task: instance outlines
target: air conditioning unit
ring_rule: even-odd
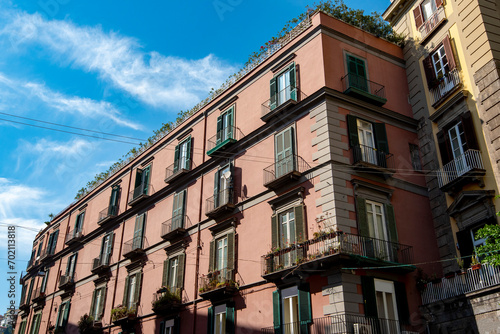
[[[370,325],[366,324],[355,323],[353,326],[354,330],[354,334],[372,334],[372,330]]]

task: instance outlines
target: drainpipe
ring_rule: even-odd
[[[199,209],[198,226],[197,231],[197,241],[195,273],[195,277],[194,290],[195,296],[193,314],[194,317],[193,322],[193,334],[196,334],[197,307],[198,288],[199,270],[199,263],[201,247],[201,228],[200,223],[202,219],[203,188],[204,182],[204,176],[202,173],[200,182],[201,182],[200,196]],[[202,152],[202,165],[205,161],[206,138],[207,132],[207,114],[205,111],[204,124],[203,149]]]

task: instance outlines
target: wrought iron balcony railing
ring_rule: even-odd
[[[445,11],[444,10],[444,6],[440,6],[423,24],[420,28],[420,32],[422,41],[424,41],[437,26],[446,19]]]
[[[353,164],[366,164],[376,166],[390,170],[394,170],[394,159],[393,154],[387,153],[376,149],[376,148],[363,145],[358,145],[358,146],[351,148],[353,157]]]
[[[458,179],[471,173],[477,172],[479,176],[485,172],[481,156],[481,152],[478,150],[469,149],[462,155],[453,160],[445,165],[437,171],[438,181],[439,187],[442,188],[452,183]]]
[[[237,284],[235,280],[235,273],[234,269],[223,268],[225,269],[217,270],[205,276],[199,277],[199,292],[200,296],[205,296],[211,292],[217,290],[233,291],[237,289]]]
[[[40,261],[46,260],[46,259],[50,258],[53,254],[53,250],[51,249],[46,248],[41,252],[40,257]]]
[[[73,275],[61,275],[59,281],[59,288],[62,289],[67,289],[73,287],[76,280],[76,274],[71,274]]]
[[[212,156],[217,152],[224,149],[230,145],[238,141],[242,136],[240,129],[234,126],[228,126],[218,131],[215,136],[211,137],[207,142],[207,155]]]
[[[128,241],[124,243],[123,248],[123,256],[127,258],[130,258],[143,255],[145,253],[145,249],[149,246],[147,240],[144,236],[137,236]]]
[[[92,263],[92,267],[91,271],[94,273],[98,273],[105,270],[109,269],[109,267],[111,263],[111,256],[108,254],[102,254],[102,255],[93,259]]]
[[[149,183],[143,183],[137,187],[129,193],[129,205],[134,205],[140,201],[150,196],[154,193],[154,189],[152,185]]]
[[[413,248],[409,246],[380,239],[339,232],[331,232],[322,234],[315,238],[304,242],[291,245],[285,248],[273,251],[266,255],[262,256],[262,277],[281,270],[305,263],[324,260],[332,255],[341,254],[355,255],[360,257],[385,263],[390,262],[390,263],[411,264],[413,259]]]
[[[441,78],[438,79],[438,83],[432,88],[430,89],[431,101],[433,106],[437,106],[441,102],[453,92],[461,86],[461,81],[459,73],[457,69],[453,69],[453,70],[449,72]]]
[[[112,218],[116,217],[118,213],[118,205],[111,205],[99,212],[98,220],[98,224],[100,225]]]
[[[211,197],[206,200],[206,207],[205,214],[210,218],[214,218],[225,213],[229,212],[233,210],[235,206],[233,192],[233,188],[228,188],[218,192],[218,193]]]
[[[292,88],[293,87],[289,86],[276,93],[273,97],[262,103],[261,108],[261,119],[266,121],[272,117],[272,114],[285,110],[293,106],[307,98],[307,95],[305,94],[296,87]]]
[[[373,334],[378,333],[382,334],[407,333],[419,333],[418,327],[404,324],[403,322],[396,320],[371,317],[367,317],[360,315],[344,313],[320,318],[311,319],[310,322],[304,321],[300,321],[272,326],[260,329],[262,334],[273,334],[280,333],[285,334],[294,333],[298,334],[302,333],[317,334],[339,334],[368,333]]]
[[[180,176],[191,170],[192,163],[191,159],[179,159],[178,163],[173,163],[173,164],[166,168],[165,178],[165,182],[168,183],[172,182]]]
[[[424,305],[434,302],[443,300],[464,294],[476,291],[493,286],[500,285],[500,267],[486,264],[482,264],[480,268],[475,270],[469,268],[465,273],[448,278],[442,278],[440,282],[436,283],[428,282],[421,293],[422,301]]]
[[[269,188],[273,188],[287,182],[291,179],[297,179],[307,170],[311,168],[309,164],[301,157],[297,155],[291,155],[284,158],[264,169],[264,186]]]
[[[162,238],[167,240],[177,235],[181,235],[185,233],[186,229],[191,226],[191,222],[188,216],[184,215],[178,215],[166,221],[162,224]]]
[[[78,229],[80,230],[73,229],[75,230],[72,230],[68,233],[67,234],[65,238],[65,244],[69,244],[80,241],[80,239],[84,236],[84,232],[83,229]]]
[[[385,87],[378,83],[368,80],[364,77],[354,74],[349,73],[341,78],[344,93],[372,103],[380,106],[385,104],[387,101],[385,94]]]

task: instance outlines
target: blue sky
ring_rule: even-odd
[[[35,233],[43,227],[49,213],[57,213],[72,201],[77,191],[97,174],[105,170],[138,142],[134,139],[114,137],[37,122],[32,119],[146,140],[164,122],[174,120],[178,111],[189,109],[207,96],[211,88],[217,88],[246,62],[249,55],[278,33],[286,22],[302,13],[313,1],[300,0],[286,1],[239,0],[181,1],[150,0],[146,1],[116,0],[101,1],[51,0],[35,0],[15,1],[0,0],[0,189],[0,268],[6,273],[6,248],[7,224],[26,227],[17,229],[17,273],[25,269]],[[345,1],[349,7],[363,9],[368,13],[373,11],[384,12],[390,0]],[[31,127],[20,123],[26,123],[128,142],[124,143]],[[0,313],[5,312],[8,302],[6,278],[0,278]]]

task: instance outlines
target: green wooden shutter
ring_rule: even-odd
[[[31,280],[29,289],[27,298],[26,303],[29,304],[31,303],[31,299],[33,286],[34,282],[35,279],[33,277],[32,280]]]
[[[104,307],[107,293],[107,287],[102,287],[101,290],[101,298],[98,307],[98,311],[97,315],[99,319],[96,320],[101,320],[103,316],[104,311]]]
[[[167,286],[168,284],[168,275],[170,264],[170,260],[169,259],[165,259],[163,263],[163,269],[162,282],[162,286]]]
[[[100,250],[100,259],[102,263],[102,259],[103,260],[105,256],[107,251],[107,246],[106,249],[104,248],[105,244],[105,241],[107,237],[107,235],[103,235],[105,236],[102,238]]]
[[[113,186],[112,191],[110,198],[108,210],[108,215],[115,215],[117,214],[118,200],[120,188],[120,186]]]
[[[210,242],[209,255],[209,272],[213,272],[214,271],[215,261],[215,240],[211,240]]]
[[[174,230],[178,228],[183,228],[184,226],[184,218],[185,202],[185,198],[186,190],[184,190],[175,194],[174,195],[173,202],[172,223],[171,230]]]
[[[21,323],[20,329],[18,334],[25,334],[26,326],[27,323],[26,320],[23,320]]]
[[[215,172],[214,179],[214,209],[218,207],[219,205],[219,188],[220,174],[220,170],[218,170]]]
[[[178,259],[177,278],[177,288],[179,289],[183,289],[184,278],[185,258],[185,254],[180,254],[179,256],[178,254]]]
[[[137,308],[137,304],[139,301],[141,290],[142,276],[142,272],[138,272],[136,275],[136,286],[134,298],[134,302],[136,305],[136,310]]]
[[[297,97],[298,93],[296,89],[297,85],[296,84],[296,68],[295,63],[292,63],[289,68],[290,88],[290,98],[296,101],[297,101]]]
[[[226,111],[228,120],[227,125],[227,126],[229,129],[227,131],[227,138],[225,139],[235,139],[234,126],[234,107],[231,107],[230,109]]]
[[[227,234],[228,248],[227,270],[234,270],[235,268],[235,236],[234,232],[232,232]]]
[[[308,332],[308,324],[312,322],[312,315],[310,295],[309,289],[308,285],[304,284],[299,287],[298,292],[298,301],[300,329],[300,332],[307,334]]]
[[[223,130],[223,121],[222,119],[223,115],[219,115],[217,118],[217,124],[216,141],[216,145],[220,144],[222,140]]]
[[[397,308],[398,312],[399,320],[401,324],[409,324],[410,322],[410,315],[409,311],[407,298],[405,284],[404,282],[394,282],[395,291],[396,297]]]
[[[165,330],[165,322],[163,321],[161,322],[160,323],[159,330],[159,334],[164,334]]]
[[[95,301],[98,289],[95,289],[93,292],[91,300],[91,304],[90,308],[89,315],[93,317],[94,316],[95,306]],[[96,320],[98,319],[93,319]]]
[[[71,278],[72,276],[74,279],[74,274],[76,270],[76,265],[77,261],[78,253],[75,253],[74,256],[74,262],[71,274]]]
[[[306,240],[307,240],[306,229],[306,223],[304,217],[305,219],[304,205],[299,205],[295,207],[294,206],[295,220],[295,225],[296,241],[300,243]]]
[[[389,239],[391,242],[398,243],[398,238],[397,229],[394,210],[393,206],[389,204],[385,204],[386,217],[387,223],[387,228],[389,235]]]
[[[67,324],[69,316],[70,309],[71,305],[69,302],[66,302],[66,306],[63,318],[63,328],[65,328]]]
[[[373,123],[375,134],[376,146],[378,150],[383,152],[385,153],[389,153],[388,140],[387,141],[386,127],[384,123]]]
[[[58,310],[57,314],[56,323],[56,330],[59,326],[60,320],[62,315],[62,313],[61,315],[63,307],[64,303],[63,305],[62,303]]]
[[[365,199],[360,197],[356,197],[356,209],[358,225],[358,234],[363,237],[370,237],[370,234],[368,224],[366,207],[366,203]]]
[[[174,163],[173,172],[175,173],[179,170],[179,166],[180,150],[180,145],[183,145],[181,144],[175,146],[174,159]]]
[[[274,330],[276,334],[281,334],[281,297],[280,292],[279,290],[275,290],[274,292],[273,290],[273,320]]]
[[[229,334],[234,334],[235,330],[235,310],[234,306],[227,306],[226,309],[226,333]]]
[[[190,135],[189,137],[186,144],[187,146],[186,150],[187,154],[186,159],[184,162],[184,164],[183,168],[187,169],[185,170],[190,170],[191,168],[192,150],[191,152],[192,147],[192,143],[193,139]]]
[[[272,249],[277,249],[275,248],[279,247],[279,230],[278,215],[274,214],[271,217],[271,229],[272,245]]]
[[[48,277],[50,269],[47,269],[45,272],[45,274],[42,281],[41,286],[41,292],[45,293],[46,289],[47,281],[48,281]]]
[[[125,281],[125,285],[123,299],[122,305],[125,306],[127,305],[128,295],[130,287],[130,276],[126,276]]]
[[[375,287],[374,281],[373,277],[361,276],[362,289],[364,304],[365,317],[378,317],[376,298]]]
[[[145,213],[142,214],[137,216],[136,219],[134,231],[133,248],[134,249],[142,249],[143,245],[143,238],[145,219]]]
[[[109,265],[109,260],[113,250],[114,240],[115,233],[110,233],[110,237],[107,250],[106,250],[108,257],[108,263]]]
[[[212,306],[208,308],[208,319],[207,333],[209,334],[213,334],[214,330],[214,307]]]
[[[277,77],[273,77],[270,82],[270,109],[272,110],[276,108],[277,106]]]
[[[364,91],[368,91],[368,87],[366,73],[365,64],[364,60],[358,58],[350,55],[348,55],[347,58],[348,63],[349,83],[349,87],[353,87]]]
[[[359,147],[359,139],[357,121],[357,117],[351,115],[347,115],[346,118],[348,129],[350,147],[355,148]]]
[[[57,230],[52,234],[54,235],[51,249],[51,254],[54,254],[56,249],[58,238],[59,230]]]
[[[149,166],[144,169],[143,182],[143,194],[148,194],[149,186],[150,174],[151,166]]]

